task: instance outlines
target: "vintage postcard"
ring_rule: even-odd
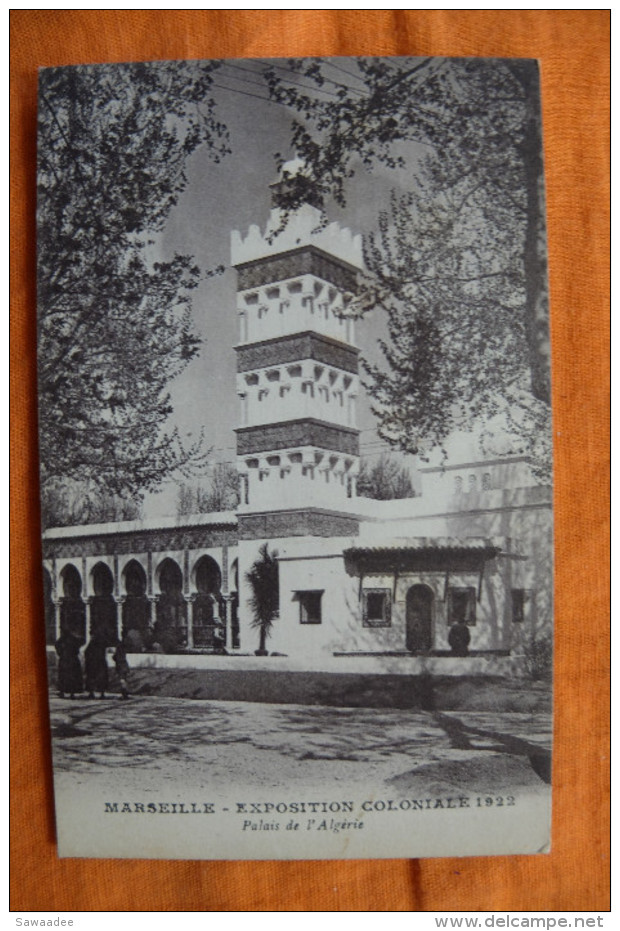
[[[334,58],[165,62],[50,68],[40,72],[38,115],[38,342],[45,613],[59,856],[219,859],[429,857],[548,852],[551,805],[552,523],[548,310],[542,136],[537,62],[511,59]]]

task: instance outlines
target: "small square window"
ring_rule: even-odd
[[[366,627],[387,627],[391,626],[391,593],[389,589],[368,589],[363,592],[363,625]]]
[[[447,616],[449,625],[459,622],[472,626],[476,624],[476,591],[474,587],[451,587],[448,592],[448,611]]]
[[[322,606],[321,601],[324,590],[312,590],[310,591],[300,591],[296,593],[300,608],[300,624],[322,624]]]

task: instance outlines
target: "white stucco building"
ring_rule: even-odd
[[[85,637],[97,627],[124,640],[137,657],[174,665],[194,664],[215,651],[223,663],[233,653],[253,654],[258,638],[248,606],[247,572],[264,542],[279,555],[280,610],[268,642],[269,651],[297,668],[350,668],[350,657],[375,662],[374,668],[408,670],[422,659],[438,668],[493,670],[517,657],[525,644],[552,628],[551,489],[537,485],[524,458],[508,456],[482,461],[471,457],[421,469],[421,495],[406,500],[378,501],[356,497],[360,458],[356,406],[360,389],[354,321],[344,313],[362,264],[362,239],[336,223],[320,228],[320,212],[307,203],[292,216],[279,234],[280,216],[274,208],[265,228],[233,233],[231,262],[237,273],[238,342],[236,388],[239,399],[237,466],[242,483],[238,512],[51,530],[44,532],[48,642],[52,644],[63,627],[78,625]],[[454,657],[447,634],[458,620],[470,631],[469,657]]]

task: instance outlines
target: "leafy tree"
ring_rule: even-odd
[[[518,259],[504,241],[512,232],[496,227],[472,207],[463,220],[455,221],[444,196],[424,202],[408,195],[392,201],[390,213],[380,217],[379,235],[369,243],[368,266],[375,270],[375,294],[388,315],[389,341],[379,342],[389,367],[364,363],[381,436],[402,450],[423,457],[430,447],[441,447],[451,433],[487,422],[481,445],[488,451],[502,451],[508,435],[514,452],[527,453],[539,478],[546,479],[550,464],[550,440],[549,405],[532,393],[530,359],[521,311],[524,295]]]
[[[442,445],[453,429],[468,429],[499,414],[508,424],[519,450],[528,451],[541,478],[549,467],[549,360],[543,185],[537,67],[534,62],[513,60],[359,59],[345,68],[330,62],[304,61],[293,65],[303,80],[292,85],[273,67],[266,73],[273,98],[296,109],[301,117],[293,123],[292,142],[305,164],[304,172],[279,190],[284,217],[306,199],[323,208],[331,197],[344,206],[349,181],[359,165],[405,169],[403,143],[416,143],[419,156],[410,188],[394,194],[365,250],[369,276],[351,310],[360,314],[377,307],[388,312],[390,343],[382,346],[389,370],[367,366],[381,435],[400,450],[423,453],[431,446]],[[299,82],[314,90],[299,90]]]
[[[200,506],[207,512],[211,511],[216,512],[236,509],[239,503],[240,496],[239,491],[240,486],[238,473],[236,468],[228,463],[221,462],[214,465],[210,474],[210,486],[204,502],[199,501]]]
[[[181,516],[199,513],[207,513],[232,510],[236,509],[239,503],[239,476],[237,470],[228,463],[221,462],[216,464],[210,471],[210,483],[206,489],[203,485],[193,486],[186,484],[180,485],[177,501],[177,514]]]
[[[382,500],[410,498],[415,496],[415,492],[412,482],[410,473],[406,466],[400,464],[392,457],[387,454],[382,454],[377,461],[373,463],[367,459],[361,459],[360,470],[357,482],[357,492],[359,496]]]
[[[253,616],[252,627],[259,630],[259,644],[258,655],[266,655],[266,641],[272,629],[274,620],[279,614],[279,570],[277,558],[277,551],[269,551],[268,543],[264,542],[260,548],[258,557],[246,573],[246,579],[252,591],[248,603]]]
[[[191,485],[183,482],[178,488],[176,508],[176,512],[178,517],[186,516],[197,513],[196,495],[196,488]]]
[[[524,647],[524,661],[526,673],[532,680],[540,680],[551,681],[553,673],[553,639],[548,633],[541,636],[534,636]]]
[[[187,62],[44,69],[41,73],[39,105],[38,227],[39,376],[41,477],[44,489],[60,481],[86,484],[92,493],[136,501],[173,473],[189,474],[204,459],[201,437],[186,445],[176,431],[162,428],[172,409],[167,385],[199,351],[190,323],[191,295],[201,276],[190,257],[177,254],[168,261],[154,261],[154,240],[186,185],[186,159],[200,145],[206,146],[215,160],[226,153],[226,132],[216,119],[210,88],[217,63]]]
[[[131,499],[125,500],[79,484],[56,481],[47,483],[42,490],[41,504],[46,520],[46,525],[55,527],[97,523],[106,523],[119,521],[138,520],[142,515],[140,504]]]

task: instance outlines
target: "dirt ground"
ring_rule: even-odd
[[[50,701],[55,773],[62,782],[95,788],[160,793],[175,786],[224,788],[234,782],[266,789],[371,784],[391,787],[400,794],[478,792],[543,794],[549,791],[550,773],[551,719],[547,712],[450,711],[373,708],[345,708],[140,696],[122,702],[116,695],[103,700],[61,699],[52,694]]]

